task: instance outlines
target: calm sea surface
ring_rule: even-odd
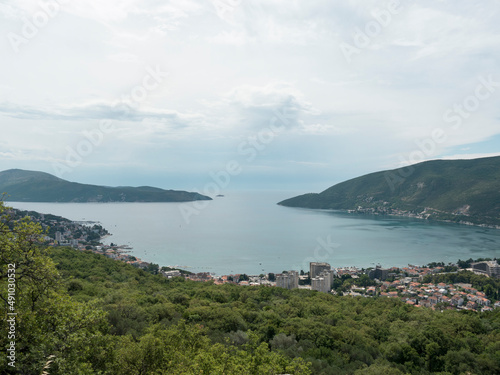
[[[432,261],[454,262],[459,259],[500,256],[500,230],[488,229],[444,223],[431,223],[421,220],[405,218],[350,215],[328,211],[289,208],[276,205],[279,201],[296,195],[295,193],[259,192],[244,193],[236,192],[213,200],[199,210],[190,203],[111,203],[107,204],[91,203],[78,204],[68,203],[30,203],[6,202],[9,206],[62,216],[75,221],[98,221],[113,234],[105,241],[133,247],[130,254],[164,266],[178,266],[196,272],[206,271],[218,274],[237,273],[257,274],[292,269],[308,269],[308,261],[327,261],[334,267],[345,266],[369,267],[378,264],[385,266],[404,266],[408,264],[425,264]]]

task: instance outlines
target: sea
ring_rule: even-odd
[[[181,268],[194,272],[208,272],[218,275],[244,273],[254,275],[265,273],[279,273],[285,270],[308,270],[310,261],[327,262],[333,267],[359,267],[423,265],[432,262],[455,262],[459,259],[487,257],[494,258],[500,256],[500,230],[448,223],[430,222],[425,220],[391,216],[372,216],[331,211],[294,208],[279,206],[277,202],[295,196],[297,192],[256,191],[250,192],[227,192],[221,197],[216,197],[211,201],[202,201],[186,203],[45,203],[7,202],[8,206],[66,217],[71,220],[98,222],[112,234],[103,241],[108,244],[113,243],[132,247],[129,253],[146,261],[165,266]]]

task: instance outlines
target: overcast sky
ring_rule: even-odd
[[[72,181],[110,185],[146,185],[200,191],[218,175],[226,189],[279,189],[309,192],[321,190],[349,178],[410,163],[439,158],[466,158],[500,154],[500,3],[495,0],[412,1],[254,0],[110,0],[62,1],[0,0],[0,170],[18,168],[44,171]],[[223,177],[227,168],[232,175],[227,185]]]

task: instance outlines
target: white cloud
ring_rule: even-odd
[[[117,54],[108,55],[108,59],[115,62],[122,63],[120,62],[136,63],[140,61],[139,57],[137,55],[130,53],[115,53]]]
[[[136,104],[121,101],[116,103],[98,102],[88,103],[79,105],[51,108],[39,108],[27,106],[21,106],[8,103],[0,103],[0,112],[2,115],[20,119],[39,120],[58,120],[73,121],[94,120],[109,119],[134,122],[140,122],[146,119],[154,119],[164,121],[180,127],[203,124],[203,116],[196,114],[186,114],[173,110],[150,108],[143,108]]]
[[[273,119],[277,117],[282,119],[287,128],[294,128],[301,125],[305,117],[317,115],[321,112],[316,109],[305,99],[303,94],[290,83],[270,83],[265,86],[254,86],[248,85],[240,86],[231,91],[223,100],[223,105],[228,107],[234,113],[236,121],[245,126],[251,128],[262,128],[268,126]]]
[[[350,172],[374,170],[399,162],[398,156],[411,154],[419,140],[427,139],[435,128],[444,128],[449,139],[437,148],[435,157],[458,152],[460,147],[488,139],[499,133],[498,89],[453,132],[443,118],[444,112],[474,93],[479,77],[491,75],[499,82],[500,37],[499,8],[494,0],[479,1],[461,0],[401,2],[401,10],[371,43],[347,62],[338,46],[343,42],[353,43],[353,33],[373,20],[373,11],[388,5],[375,0],[334,2],[327,0],[298,1],[260,0],[235,4],[228,19],[224,19],[211,1],[110,0],[106,1],[91,0],[86,2],[65,2],[57,14],[15,53],[7,38],[0,39],[2,80],[0,87],[0,107],[4,144],[0,144],[0,166],[28,165],[31,158],[39,167],[44,160],[64,158],[65,146],[78,144],[84,129],[93,129],[101,118],[116,120],[116,129],[103,146],[85,161],[86,168],[126,164],[127,157],[134,158],[134,165],[177,168],[185,173],[205,171],[234,157],[239,142],[267,127],[277,112],[286,113],[288,130],[275,139],[259,157],[259,166],[249,170],[283,170],[291,176],[298,164],[285,161],[296,160],[303,166],[321,165],[326,176],[340,170],[340,159],[349,164]],[[23,15],[29,18],[41,9],[38,0],[7,0],[0,3],[0,35],[23,32]],[[147,66],[159,66],[170,74],[140,103],[122,99],[143,82]]]
[[[246,109],[259,108],[274,108],[286,105],[292,107],[296,110],[312,111],[311,104],[306,102],[305,101],[301,92],[288,83],[272,83],[268,85],[260,87],[248,85],[237,87],[228,94],[227,101],[230,104],[239,106]]]
[[[359,132],[354,128],[340,127],[335,125],[323,124],[316,123],[314,124],[309,124],[305,125],[300,129],[298,131],[299,134],[318,135],[328,135],[332,136],[337,135],[341,135]]]
[[[482,153],[466,154],[446,155],[439,158],[441,159],[447,160],[468,159],[483,158],[500,156],[500,152],[496,152],[494,153]]]

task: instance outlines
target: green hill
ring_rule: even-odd
[[[112,187],[83,184],[67,181],[47,173],[14,169],[0,172],[0,193],[4,192],[8,194],[5,200],[9,201],[30,202],[181,202],[212,199],[197,193],[183,191],[167,190],[147,186],[137,187]]]
[[[425,162],[409,167],[373,173],[337,184],[318,194],[306,194],[277,203],[284,206],[323,209],[354,210],[359,212],[408,215],[422,218],[491,225],[500,225],[500,156],[468,160],[438,160]]]
[[[7,374],[28,373],[38,375],[51,354],[56,356],[48,371],[52,375],[105,374],[133,375],[138,374],[249,374],[342,375],[383,374],[392,375],[415,374],[496,374],[500,371],[499,352],[500,308],[488,313],[447,310],[443,312],[409,306],[396,298],[358,298],[334,296],[308,290],[289,290],[273,287],[247,287],[197,282],[176,278],[170,280],[92,253],[62,248],[52,248],[48,254],[56,264],[61,286],[57,294],[39,297],[33,310],[26,306],[32,301],[26,294],[26,284],[18,284],[21,289],[16,308],[20,318],[17,330],[19,336],[16,369],[11,369],[0,359],[0,372]],[[5,335],[0,338],[1,346],[8,347]]]

